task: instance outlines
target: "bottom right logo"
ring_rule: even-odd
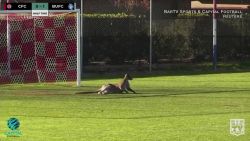
[[[246,134],[245,133],[245,119],[230,119],[230,134],[235,135],[233,136],[238,136]]]
[[[10,127],[8,128],[12,130],[7,132],[4,134],[8,137],[20,137],[22,135],[20,130],[17,129],[20,127],[20,123],[18,119],[16,118],[10,118],[7,122],[7,126]]]

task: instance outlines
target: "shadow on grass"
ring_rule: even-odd
[[[57,118],[76,119],[108,119],[115,120],[126,119],[130,120],[137,119],[146,119],[163,118],[181,117],[185,117],[202,116],[219,115],[236,114],[249,114],[250,112],[250,111],[237,111],[231,112],[233,111],[229,111],[225,112],[217,112],[199,113],[195,113],[177,114],[162,115],[150,116],[143,116],[125,117],[92,117],[74,116],[56,116],[36,115],[14,115],[12,116],[21,117],[26,117],[43,118]]]
[[[86,97],[86,99],[127,99],[144,98],[153,98],[162,97],[177,96],[194,95],[210,94],[214,94],[229,93],[247,92],[250,92],[250,90],[248,89],[241,89],[237,90],[228,90],[212,91],[203,91],[193,92],[195,91],[187,92],[181,92],[165,94],[159,93],[158,95],[157,93],[155,94],[146,93],[140,94],[141,93],[133,94],[125,94],[113,95],[116,96],[118,97],[103,97],[105,96],[97,97]],[[248,97],[232,97],[235,98],[250,98]],[[218,98],[231,98],[229,97],[215,97]],[[202,97],[201,95],[200,97]],[[212,96],[211,98],[213,98]]]
[[[212,70],[213,66],[212,63],[207,62],[203,63],[179,63],[159,64],[154,64],[153,66],[155,71],[151,72],[150,74],[147,70],[141,71],[127,71],[123,71],[105,72],[101,74],[95,73],[86,73],[84,76],[83,80],[87,80],[106,79],[113,79],[122,78],[125,73],[129,73],[135,78],[157,77],[164,76],[176,76],[195,75],[212,74],[233,73],[239,73],[250,72],[250,61],[234,61],[230,62],[222,62],[218,63],[217,67],[217,71]]]
[[[170,76],[182,76],[199,75],[215,74],[240,73],[245,73],[250,72],[250,69],[238,70],[223,70],[225,69],[215,71],[211,70],[188,70],[182,69],[184,70],[178,70],[154,71],[150,73],[148,72],[125,72],[115,73],[97,74],[86,74],[84,78],[82,79],[85,81],[97,80],[104,79],[122,79],[125,73],[129,73],[134,78],[144,78],[153,77]]]

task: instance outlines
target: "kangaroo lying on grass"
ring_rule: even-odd
[[[131,89],[129,82],[129,80],[133,80],[131,76],[129,74],[125,74],[124,78],[123,79],[120,83],[116,84],[110,84],[104,85],[97,91],[99,95],[100,94],[104,94],[117,93],[121,93],[126,92],[127,94],[129,90],[130,91],[134,93],[135,94],[136,92],[135,91]]]

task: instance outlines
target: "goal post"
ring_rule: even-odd
[[[82,27],[81,18],[80,12],[78,9],[77,16],[77,26],[78,24],[77,29],[77,86],[80,87],[81,83],[81,78],[82,66],[81,68],[82,60],[82,53],[81,46],[82,40],[81,42],[82,38],[81,39],[82,35],[82,28],[79,27]]]
[[[0,84],[17,83],[28,83],[47,82],[70,81],[76,81],[77,86],[81,86],[81,57],[82,53],[81,42],[81,30],[80,9],[74,10],[51,10],[48,17],[32,17],[32,10],[16,10],[0,11],[0,43],[1,41],[0,49]]]

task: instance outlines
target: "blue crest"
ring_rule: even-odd
[[[12,130],[16,130],[20,127],[20,123],[18,119],[16,118],[10,118],[7,122],[7,126]]]

